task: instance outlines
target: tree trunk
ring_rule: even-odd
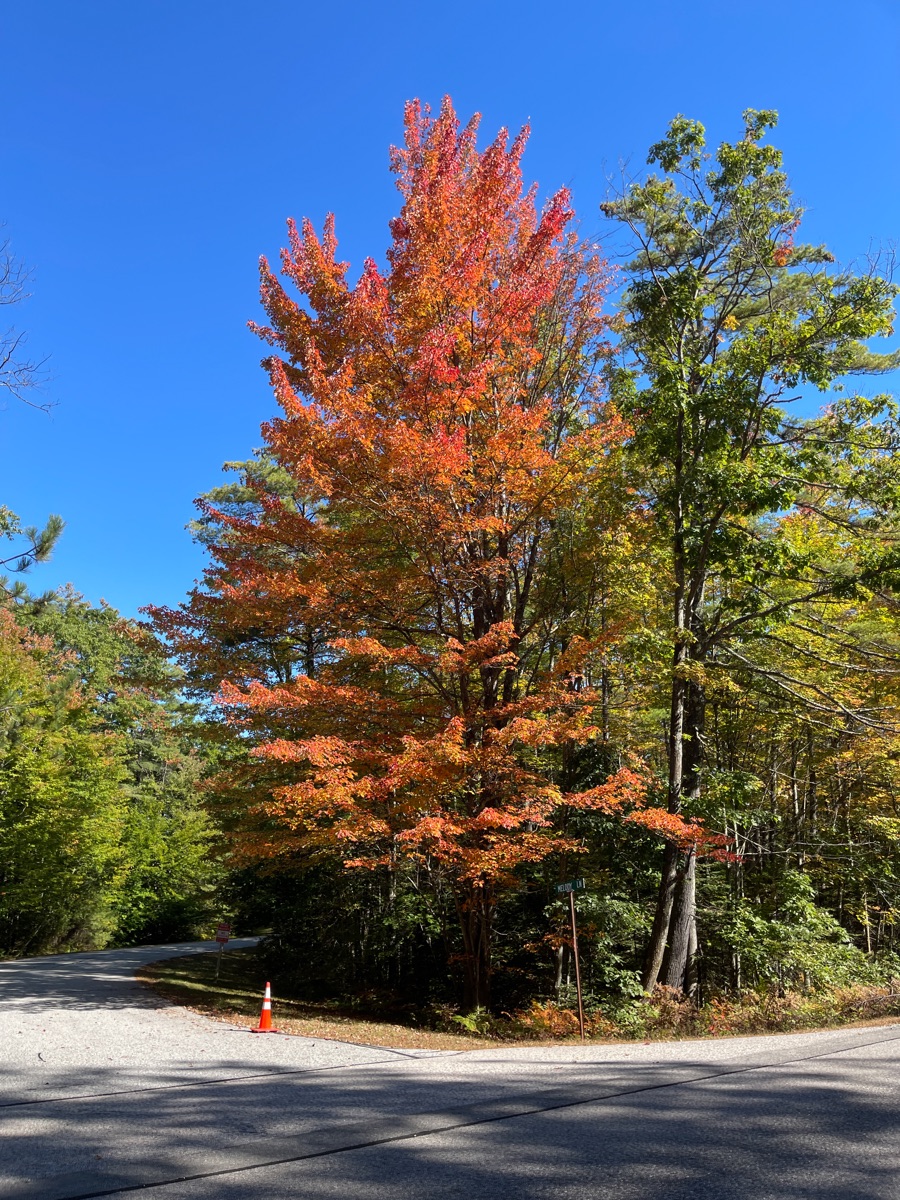
[[[668,741],[668,812],[680,813],[683,769],[685,701],[686,682],[680,671],[686,660],[687,648],[684,636],[684,620],[683,587],[679,586],[676,598],[676,641],[673,658],[673,673]],[[643,986],[646,992],[651,993],[658,980],[667,944],[677,884],[679,852],[670,842],[665,849],[655,915],[645,959]]]
[[[817,780],[814,737],[811,725],[807,730],[807,749],[808,771],[807,796],[808,825],[812,841],[816,839],[818,827],[818,801]]]
[[[491,945],[493,902],[489,884],[485,881],[482,885],[472,884],[457,899],[457,908],[460,920],[463,944],[464,981],[463,1006],[467,1012],[479,1007],[488,1008],[490,1004],[491,962]]]
[[[697,950],[696,914],[696,856],[692,849],[686,856],[670,843],[666,848],[654,922],[645,962],[643,985],[646,992],[651,992],[662,974],[666,986],[676,988],[693,997],[697,990],[696,958]],[[680,720],[672,722],[673,731],[680,725],[679,751],[670,748],[670,771],[678,769],[677,806],[672,799],[675,790],[671,786],[669,812],[681,812],[683,797],[696,800],[700,794],[705,694],[698,684],[690,683],[682,694]]]
[[[684,856],[675,846],[667,845],[665,853],[655,916],[645,961],[643,984],[645,992],[651,992],[662,974],[665,984],[693,997],[697,991],[696,873],[694,851]],[[706,695],[700,683],[684,679],[684,670],[689,658],[688,639],[682,635],[675,649],[668,755],[669,767],[668,811],[680,814],[684,798],[698,799],[700,794]],[[691,610],[691,638],[694,662],[702,662],[704,654],[701,623],[702,587],[695,587]]]
[[[676,890],[669,926],[669,950],[664,969],[664,981],[667,986],[680,990],[693,1000],[697,995],[696,868],[696,854],[692,848],[682,859],[678,873],[679,884]],[[685,746],[683,756],[682,796],[690,800],[698,800],[700,795],[705,715],[705,692],[699,684],[692,682],[688,685],[685,721]]]
[[[668,950],[664,962],[662,981],[668,987],[676,989],[692,999],[696,998],[697,986],[697,948],[695,891],[696,883],[696,854],[690,850],[681,860],[678,886],[670,925]]]
[[[673,844],[667,843],[665,849],[659,889],[653,925],[645,958],[643,977],[643,989],[648,993],[652,992],[658,981],[666,949],[678,878],[679,852]]]
[[[674,463],[676,503],[672,549],[675,586],[673,601],[674,640],[668,745],[667,808],[671,814],[680,814],[684,795],[699,796],[705,702],[702,686],[689,675],[688,667],[693,663],[702,663],[706,653],[703,619],[705,569],[700,562],[691,567],[687,544],[684,498],[684,463],[686,430],[684,411],[680,408],[675,432],[677,448]],[[655,916],[645,959],[643,985],[646,992],[652,992],[663,969],[669,986],[697,989],[693,963],[696,958],[695,854],[691,852],[685,859],[675,846],[666,845]],[[693,973],[695,982],[691,984],[688,977]]]

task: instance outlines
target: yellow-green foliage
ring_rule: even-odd
[[[121,839],[126,819],[122,738],[100,728],[81,692],[67,677],[65,663],[46,640],[25,635],[8,612],[0,612],[0,948],[7,953],[25,953],[67,946],[104,944],[113,929],[113,905],[122,881]]]

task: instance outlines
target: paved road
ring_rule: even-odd
[[[58,1200],[131,1194],[143,1200],[388,1200],[796,1200],[900,1200],[900,1025],[830,1033],[666,1044],[451,1052],[395,1051],[301,1038],[262,1037],[164,1005],[132,980],[138,964],[210,946],[183,944],[0,964],[0,1198]]]

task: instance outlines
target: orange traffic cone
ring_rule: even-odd
[[[275,1033],[280,1032],[273,1027],[271,1013],[271,992],[270,983],[266,982],[265,991],[258,1027],[249,1030],[254,1033]]]

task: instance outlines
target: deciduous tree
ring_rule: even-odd
[[[357,285],[349,286],[330,217],[320,238],[309,223],[291,229],[281,268],[301,299],[296,300],[264,261],[261,296],[270,322],[258,330],[277,352],[266,362],[283,415],[264,426],[265,453],[282,474],[276,487],[259,472],[246,480],[259,499],[255,512],[206,511],[222,531],[211,547],[217,561],[186,609],[155,612],[156,621],[195,672],[223,667],[222,699],[259,765],[241,781],[255,790],[256,828],[247,848],[255,855],[339,854],[350,867],[365,868],[411,859],[438,874],[455,895],[462,935],[467,1004],[485,1004],[489,996],[492,924],[497,894],[525,866],[582,846],[561,828],[560,815],[571,810],[616,812],[688,845],[700,837],[699,829],[647,804],[642,774],[626,765],[589,790],[571,791],[546,768],[543,754],[598,737],[603,653],[616,635],[610,628],[585,638],[583,605],[566,599],[557,566],[566,552],[590,553],[589,538],[571,538],[572,516],[589,493],[621,492],[604,514],[607,528],[627,521],[618,449],[627,431],[614,409],[600,401],[597,367],[605,358],[606,266],[568,231],[573,212],[564,189],[538,210],[534,189],[524,190],[519,166],[527,130],[508,143],[505,131],[483,152],[476,147],[477,119],[461,129],[448,100],[436,119],[412,103],[406,113],[405,143],[391,159],[404,205],[394,220],[386,272],[367,259]],[[246,648],[252,635],[282,646],[301,628],[316,632],[310,656],[296,646],[290,671],[278,673]],[[583,561],[566,579],[592,577]]]
[[[640,487],[668,541],[671,576],[671,686],[668,740],[668,807],[671,814],[700,809],[709,672],[749,667],[746,646],[814,601],[894,565],[885,543],[877,553],[848,543],[840,560],[813,560],[778,529],[783,517],[806,505],[862,534],[895,502],[896,437],[891,410],[882,401],[838,396],[820,419],[801,422],[784,407],[799,398],[804,387],[826,391],[843,375],[884,372],[898,365],[898,355],[874,355],[865,342],[892,330],[894,286],[872,270],[861,274],[833,267],[827,250],[795,241],[803,212],[791,195],[779,151],[763,142],[776,114],[747,110],[743,137],[707,155],[702,125],[678,116],[648,158],[662,173],[632,184],[603,210],[630,232],[634,251],[625,298],[624,366],[614,374],[614,396],[633,429],[631,460],[642,476]],[[644,976],[648,991],[659,980],[694,995],[696,988],[695,855],[669,843]]]

